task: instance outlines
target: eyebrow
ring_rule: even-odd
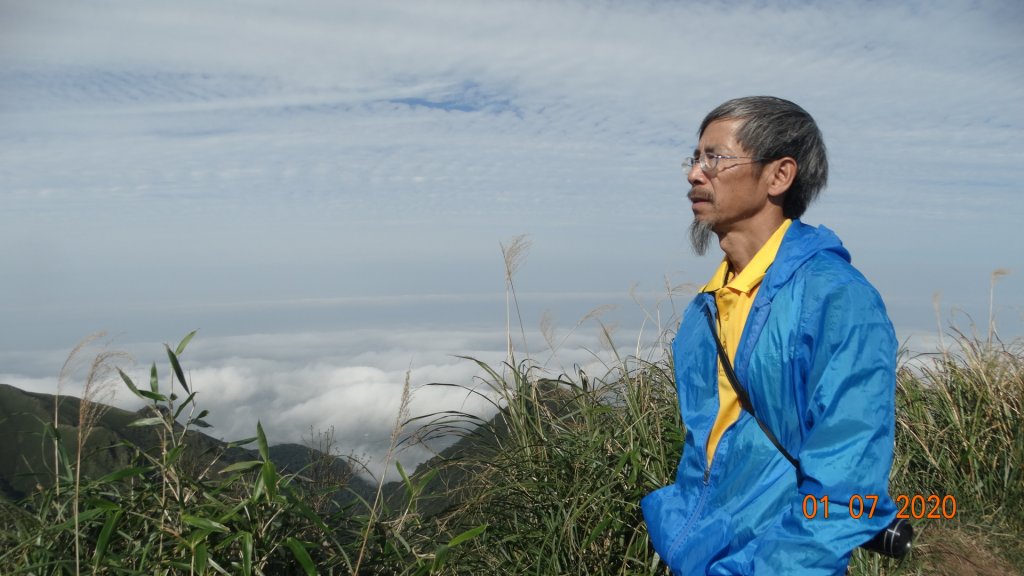
[[[712,144],[707,147],[702,151],[705,153],[709,153],[714,154],[718,153],[716,146]],[[695,147],[693,153],[694,157],[700,156],[701,152],[699,147]]]

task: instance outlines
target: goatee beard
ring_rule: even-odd
[[[713,224],[694,217],[689,229],[691,244],[694,253],[699,256],[705,255],[711,242],[713,232],[712,228]]]

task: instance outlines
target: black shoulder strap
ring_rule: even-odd
[[[726,351],[719,337],[714,319],[708,306],[704,306],[704,311],[712,334],[715,339],[720,360],[727,378],[735,391],[742,407],[752,415],[763,432],[779,451],[795,468],[800,475],[799,461],[785,449],[764,422],[759,419],[754,411],[747,391],[740,383],[736,376]],[[860,546],[877,553],[895,558],[902,558],[911,549],[913,537],[913,529],[908,520],[897,518],[892,521],[888,527],[877,534],[870,540]]]
[[[718,355],[727,378],[734,389],[741,406],[752,415],[766,436],[780,452],[798,471],[800,462],[787,451],[768,427],[757,415],[750,400],[748,392],[739,382],[727,353],[719,337],[709,306],[703,306],[709,327],[717,345]]]

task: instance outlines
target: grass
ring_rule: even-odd
[[[683,425],[679,418],[668,351],[654,352],[654,360],[615,357],[604,378],[590,379],[582,373],[552,378],[530,360],[516,361],[510,338],[508,360],[498,368],[482,364],[484,389],[499,414],[484,425],[488,442],[441,465],[457,469],[460,482],[449,508],[435,520],[440,530],[453,530],[464,524],[487,524],[488,531],[460,550],[447,573],[574,574],[665,574],[649,545],[637,502],[652,489],[672,481],[681,446]],[[919,535],[912,555],[899,561],[862,550],[855,550],[849,573],[859,576],[914,574],[1011,574],[1024,572],[1024,417],[1024,342],[1001,343],[991,321],[984,338],[950,329],[951,348],[917,358],[904,357],[897,375],[897,447],[891,482],[892,496],[956,499],[957,511],[948,518],[917,518],[913,508],[908,509]],[[447,433],[463,424],[475,439],[479,421],[470,415],[444,413],[429,424]],[[469,393],[479,393],[480,387],[468,386]],[[555,339],[546,336],[551,350]],[[515,294],[508,276],[508,291]]]
[[[451,531],[465,525],[487,525],[487,531],[460,549],[450,565],[452,574],[508,573],[513,574],[656,574],[662,572],[648,544],[638,501],[672,474],[682,443],[682,432],[667,363],[624,362],[613,377],[597,381],[580,379],[534,377],[538,370],[530,364],[506,365],[506,376],[484,365],[488,386],[497,393],[499,414],[487,424],[492,445],[449,461],[444,466],[457,467],[470,479],[455,489],[454,505],[435,519],[441,528]]]
[[[1003,343],[989,336],[984,339],[953,330],[951,350],[942,350],[914,363],[905,363],[898,373],[897,416],[897,457],[893,472],[893,494],[950,496],[957,501],[955,518],[923,520],[916,523],[921,534],[918,545],[920,566],[929,574],[1010,574],[1024,569],[1024,547],[1020,538],[1024,530],[1024,342]]]
[[[445,565],[434,553],[440,541],[408,536],[418,524],[414,518],[396,529],[393,517],[380,501],[364,507],[325,504],[315,486],[301,473],[281,473],[270,458],[268,441],[260,424],[254,437],[211,452],[196,453],[195,428],[205,426],[206,411],[199,409],[179,359],[194,334],[189,334],[174,348],[166,347],[170,378],[169,386],[162,388],[156,364],[151,366],[149,386],[138,386],[124,371],[114,370],[121,383],[146,403],[146,412],[130,426],[154,429],[158,440],[154,448],[125,443],[132,454],[130,464],[98,478],[82,474],[84,439],[69,443],[62,437],[68,430],[87,437],[101,407],[83,398],[79,426],[70,428],[50,422],[43,427],[56,455],[52,486],[42,487],[19,504],[0,500],[0,574],[118,574],[427,574]],[[108,383],[110,353],[102,352],[91,365],[88,382],[101,391]],[[255,443],[257,457],[223,466],[218,462],[227,449]],[[67,445],[78,447],[79,454],[68,454]]]
[[[84,442],[67,442],[60,437],[75,429],[53,423],[45,425],[55,453],[54,483],[16,505],[0,503],[0,574],[464,574],[655,575],[667,573],[650,547],[639,507],[640,497],[672,480],[682,445],[683,425],[679,418],[671,359],[662,347],[622,357],[612,348],[604,375],[550,373],[528,357],[520,359],[509,337],[507,360],[495,367],[467,358],[481,369],[479,382],[435,385],[461,387],[492,402],[496,415],[488,421],[470,413],[446,412],[407,422],[400,413],[391,444],[396,448],[406,428],[422,439],[459,432],[467,441],[412,475],[397,466],[405,495],[400,498],[384,497],[383,475],[376,497],[349,506],[331,502],[334,487],[314,469],[282,474],[269,458],[268,440],[259,425],[254,437],[240,443],[257,447],[254,459],[220,466],[218,453],[196,453],[187,439],[208,415],[197,404],[179,360],[193,335],[166,350],[169,386],[163,387],[154,363],[148,386],[139,386],[121,371],[116,375],[149,408],[134,424],[159,431],[158,447],[123,446],[133,454],[130,464],[97,479],[82,475]],[[897,375],[897,446],[892,478],[892,494],[952,496],[958,507],[954,518],[914,521],[919,536],[911,556],[900,562],[857,550],[850,571],[857,576],[916,574],[1014,574],[1024,569],[1024,435],[1024,348],[1020,342],[1003,344],[992,330],[982,338],[953,330],[949,347],[927,356],[905,358]],[[510,277],[524,245],[514,243],[506,257],[510,307],[515,303]],[[89,407],[84,404],[78,434],[88,434]],[[94,362],[97,386],[111,372]],[[79,454],[68,454],[67,446],[79,446]],[[547,338],[553,354],[558,339]]]
[[[664,574],[648,544],[638,505],[641,495],[672,480],[681,444],[681,429],[668,357],[651,363],[628,358],[619,360],[606,377],[595,381],[577,375],[548,378],[528,362],[504,365],[501,371],[484,365],[485,380],[500,411],[488,425],[493,447],[454,458],[445,465],[460,468],[465,479],[453,506],[437,519],[440,526],[450,531],[464,523],[487,523],[488,531],[463,548],[451,564],[450,574],[502,573],[519,574]],[[958,507],[954,518],[914,519],[918,536],[912,556],[897,561],[861,550],[855,551],[850,573],[860,576],[911,574],[1015,574],[1024,569],[1024,507],[1024,417],[1024,352],[1019,344],[1005,345],[953,332],[956,349],[917,360],[914,370],[905,361],[898,374],[898,411],[896,459],[892,475],[892,495],[952,495]],[[448,430],[454,424],[449,414],[437,421]]]

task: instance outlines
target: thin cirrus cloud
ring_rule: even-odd
[[[103,328],[135,349],[200,327],[198,372],[211,388],[235,391],[217,430],[241,432],[260,414],[281,419],[281,438],[298,439],[309,423],[287,429],[286,420],[326,423],[343,403],[379,418],[392,411],[411,356],[414,379],[427,378],[426,366],[449,366],[450,354],[501,352],[505,326],[501,243],[526,232],[535,246],[516,279],[530,328],[546,308],[570,326],[592,308],[614,301],[626,341],[646,316],[628,307],[630,286],[652,295],[678,284],[700,284],[715,263],[689,254],[685,231],[689,213],[679,159],[691,150],[702,114],[728,97],[768,93],[795,100],[816,116],[830,148],[831,185],[806,217],[836,230],[885,299],[903,337],[934,332],[931,293],[979,318],[987,314],[989,272],[1000,267],[1016,272],[999,280],[996,306],[1011,331],[1022,310],[1008,295],[1022,293],[1020,258],[1008,233],[1024,216],[1019,184],[1024,177],[1024,35],[1024,7],[1013,1],[906,2],[895,5],[855,2],[502,2],[181,2],[169,5],[120,1],[32,3],[0,0],[0,231],[1,317],[22,329],[0,334],[5,380],[38,387],[53,378],[63,354],[83,335]],[[397,347],[374,337],[344,343],[333,335],[375,329],[420,336]],[[304,346],[260,344],[241,355],[223,343],[260,337]],[[467,339],[425,335],[430,332],[474,334]],[[470,377],[453,367],[451,379]]]

